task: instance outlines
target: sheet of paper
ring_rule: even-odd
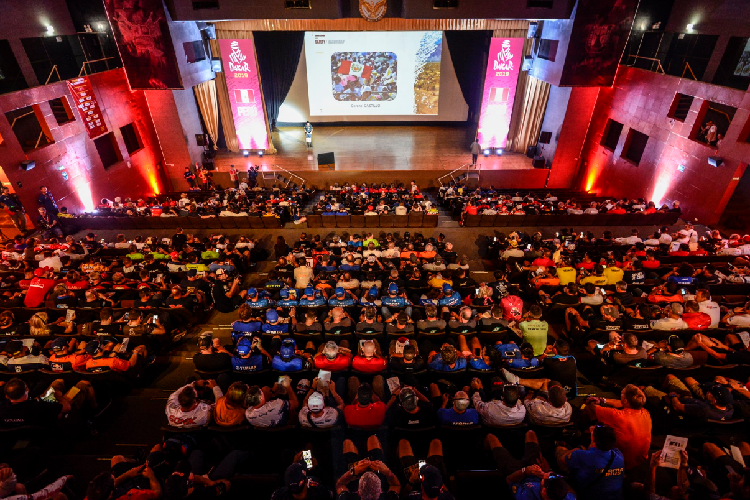
[[[387,384],[390,392],[393,393],[399,386],[400,388],[400,381],[398,377],[391,377],[387,379]]]
[[[742,454],[739,448],[733,445],[730,446],[731,455],[734,459],[744,467],[746,466],[743,455]]]
[[[750,334],[746,331],[741,331],[743,332],[738,332],[737,334],[741,339],[745,347],[748,348],[750,345]]]
[[[322,381],[330,382],[331,378],[331,372],[326,370],[320,370],[318,375],[318,379]]]
[[[655,344],[649,342],[645,340],[643,340],[642,343],[642,347],[647,351],[654,347]]]
[[[395,353],[398,354],[403,354],[404,348],[406,344],[407,343],[402,343],[397,341],[395,345]]]
[[[669,468],[678,469],[681,461],[681,451],[686,449],[688,438],[668,435],[666,437],[664,446],[661,453],[661,466]]]

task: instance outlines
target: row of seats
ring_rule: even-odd
[[[630,214],[595,214],[569,215],[565,214],[517,215],[464,215],[464,227],[518,227],[551,226],[577,227],[584,226],[659,226],[675,224],[679,218],[679,214],[670,212],[668,213],[657,213],[645,215],[640,213]]]
[[[374,228],[381,227],[437,227],[438,223],[438,216],[425,214],[425,212],[412,212],[407,215],[397,215],[393,214],[383,215],[307,215],[307,228],[339,228],[362,227]]]
[[[84,228],[98,230],[174,229],[180,227],[187,229],[277,229],[283,226],[280,218],[267,216],[221,216],[205,218],[197,217],[157,217],[153,216],[133,217],[107,217],[96,216],[92,217],[70,218],[60,218],[60,223],[66,232],[73,231]]]

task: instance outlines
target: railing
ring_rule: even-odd
[[[287,182],[284,188],[288,188],[292,182],[293,178],[297,179],[296,184],[301,185],[305,185],[306,180],[298,175],[284,168],[277,164],[273,164],[269,167],[276,170],[271,170],[271,172],[275,174],[278,171],[284,172],[287,176]]]
[[[80,71],[78,76],[80,77],[85,74],[86,75],[88,75],[88,71],[86,70],[87,64],[110,60],[110,59],[114,59],[114,57],[104,57],[106,58],[102,58],[94,60],[88,61],[88,60],[83,63]],[[108,71],[110,69],[108,63],[106,66]]]
[[[661,61],[657,58],[648,57],[633,55],[628,55],[628,59],[641,59],[645,60],[652,61],[652,67],[651,71],[653,71],[653,61],[657,64],[658,73],[665,74],[665,72],[661,64]],[[633,66],[636,61],[634,61],[633,64],[625,64],[628,66]]]
[[[58,78],[58,82],[62,80],[60,76],[59,72],[57,68],[57,65],[53,65],[47,79],[44,84],[44,86],[48,84],[51,78],[53,73],[56,73]]]
[[[688,69],[690,71],[690,75],[691,73],[693,79],[697,81],[698,80],[688,62],[686,61],[683,69],[682,76],[680,77],[684,78],[685,77],[685,73]]]
[[[454,174],[465,170],[467,175],[471,171],[475,171],[479,173],[481,165],[469,163],[467,163],[458,168],[457,168],[442,176],[437,179],[441,186],[444,186],[443,180],[447,177],[451,176],[451,181],[455,180]]]

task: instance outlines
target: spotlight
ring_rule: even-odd
[[[483,153],[485,157],[487,157],[491,154],[491,150],[489,149],[484,149]]]
[[[501,156],[503,154],[503,150],[502,148],[498,148],[496,151],[496,155],[499,156]]]
[[[46,28],[46,33],[49,37],[50,36],[54,33],[54,27],[51,25],[47,25]]]
[[[243,150],[243,155],[244,157],[248,157],[250,153],[249,150]]]
[[[695,24],[691,23],[687,25],[687,31],[692,32],[695,26]]]
[[[261,150],[258,152],[258,156],[261,157],[265,156],[264,155],[264,151],[262,150]]]

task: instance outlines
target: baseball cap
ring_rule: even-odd
[[[461,411],[465,410],[469,405],[469,398],[466,392],[462,391],[457,391],[454,396],[453,400],[455,409]]]
[[[89,342],[88,342],[85,347],[85,351],[86,353],[91,355],[95,354],[98,350],[100,346],[100,344],[98,340],[94,340]]]
[[[377,287],[373,285],[368,291],[368,295],[371,295],[377,297],[378,293],[378,291]]]
[[[44,276],[43,275],[47,272],[52,270],[52,268],[50,267],[46,266],[42,268],[38,268],[34,271],[34,275],[38,277]]]
[[[363,406],[367,406],[372,402],[372,398],[373,392],[372,387],[367,383],[362,383],[358,389],[357,394],[357,399],[359,404]]]
[[[242,337],[239,341],[236,348],[238,354],[243,355],[243,356],[249,354],[251,350],[251,340],[246,337]]]
[[[197,270],[195,269],[191,269],[187,271],[187,276],[189,277],[193,277],[197,275]]]
[[[288,299],[289,295],[289,290],[287,289],[282,289],[280,292],[280,297],[283,299]]]
[[[314,294],[314,288],[311,286],[307,286],[304,291],[304,295],[306,295],[310,296]]]
[[[712,386],[707,391],[712,394],[716,400],[717,404],[720,406],[727,406],[733,404],[734,400],[733,396],[730,390],[725,386],[716,384]]]
[[[53,351],[56,351],[64,349],[68,344],[68,340],[64,338],[60,337],[56,339],[53,342],[51,347]]]
[[[685,345],[683,340],[679,336],[675,335],[671,335],[668,340],[669,346],[673,352],[678,354],[683,352]]]
[[[444,283],[442,287],[442,291],[445,293],[446,292],[451,292],[452,290],[452,288],[450,284],[448,283]]]
[[[390,294],[394,293],[398,293],[398,286],[397,284],[392,282],[392,283],[389,284],[388,289],[388,293]]]
[[[257,289],[253,287],[250,287],[247,292],[247,295],[253,297],[257,295]]]
[[[176,251],[174,251],[170,253],[170,258],[175,259],[175,258],[179,258],[179,253]]]
[[[283,359],[290,359],[295,353],[295,348],[296,344],[293,339],[284,339],[279,350],[280,357]]]
[[[221,268],[218,268],[215,272],[216,276],[221,276],[226,274],[225,270]]]
[[[602,307],[602,313],[606,315],[610,316],[614,318],[618,318],[620,315],[619,310],[616,306],[610,305],[606,305]]]
[[[207,332],[200,336],[199,339],[198,344],[199,348],[206,348],[212,345],[213,339],[211,334]]]
[[[443,485],[443,479],[438,469],[434,465],[426,464],[421,467],[419,472],[424,493],[430,498],[437,498]]]
[[[266,320],[269,322],[275,322],[279,319],[277,311],[273,309],[268,309],[266,313]]]
[[[345,295],[345,291],[344,288],[340,287],[336,287],[338,288],[335,288],[335,295],[339,296],[343,296]]]
[[[418,398],[416,394],[413,389],[407,387],[401,390],[399,397],[402,406],[405,410],[409,411],[413,411],[417,408],[418,404]]]
[[[325,406],[324,398],[322,394],[316,391],[312,393],[308,399],[308,403],[307,405],[310,411],[316,412],[322,410]]]
[[[294,494],[301,492],[304,487],[304,483],[307,478],[307,474],[306,467],[300,462],[293,462],[286,470],[284,476],[284,481],[289,491]]]

